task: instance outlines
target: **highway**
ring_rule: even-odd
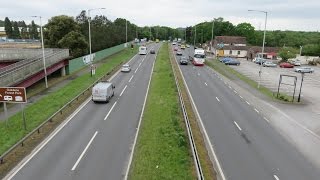
[[[93,103],[90,98],[64,123],[49,137],[28,157],[8,175],[5,179],[23,180],[63,180],[73,179],[82,180],[86,180],[90,179],[99,180],[111,180],[122,179],[126,170],[131,150],[147,90],[149,79],[151,76],[151,70],[156,56],[155,54],[135,55],[129,63],[132,69],[130,73],[117,73],[111,81],[116,86],[115,91],[115,96],[111,99],[109,103]],[[157,52],[161,44],[150,44],[149,47],[154,47]]]
[[[253,105],[249,102],[230,86],[210,68],[205,66],[193,66],[191,62],[187,65],[179,65],[198,111],[212,145],[222,168],[222,172],[227,180],[320,180],[320,171],[313,166],[306,158],[271,126],[258,109],[255,109]],[[193,55],[193,47],[183,50],[183,55],[188,57]],[[180,57],[176,56],[178,62]]]

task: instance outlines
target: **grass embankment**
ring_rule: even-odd
[[[27,130],[24,130],[22,123],[22,112],[18,113],[9,118],[8,123],[8,127],[6,127],[6,122],[1,120],[0,125],[0,155],[2,154],[21,139],[35,128],[38,126],[58,110],[75,97],[91,85],[95,81],[99,78],[103,76],[108,72],[121,63],[131,58],[136,52],[132,52],[131,50],[127,49],[107,58],[107,59],[103,61],[107,61],[107,62],[98,67],[96,71],[96,75],[92,77],[87,73],[75,79],[66,86],[54,92],[49,94],[35,103],[29,105],[25,108],[25,112],[27,125]]]
[[[250,86],[258,91],[263,94],[273,99],[275,98],[282,101],[292,101],[292,97],[282,93],[279,94],[279,98],[278,98],[274,95],[277,95],[269,89],[261,85],[260,84],[260,88],[258,88],[258,83],[255,81],[242,74],[235,70],[220,62],[216,59],[215,59],[211,61],[208,60],[204,63],[207,63],[205,64],[211,67],[224,76],[232,80],[234,80],[234,76],[235,76],[246,83]]]
[[[189,151],[189,147],[186,134],[183,128],[184,126],[184,121],[181,113],[178,95],[172,70],[169,59],[168,45],[164,44],[161,48],[156,61],[145,109],[140,131],[135,150],[133,159],[130,170],[129,179],[138,180],[152,180],[157,179],[161,180],[170,179],[181,179],[185,180],[190,179],[196,179],[193,172],[193,161]]]

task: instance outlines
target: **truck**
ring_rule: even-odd
[[[115,87],[111,82],[107,81],[102,81],[98,83],[92,88],[92,100],[94,103],[99,102],[104,102],[108,103],[110,99],[114,96],[114,91]]]
[[[192,60],[192,64],[196,66],[203,66],[205,61],[205,53],[204,49],[198,48],[199,49],[195,49],[194,54],[194,56],[189,58],[193,59]]]
[[[147,47],[145,46],[140,46],[139,49],[139,54],[142,55],[146,55],[147,53]]]

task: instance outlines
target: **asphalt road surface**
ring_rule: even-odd
[[[145,97],[153,63],[156,57],[155,53],[145,55],[136,55],[129,64],[131,65],[132,69],[130,73],[118,73],[111,81],[116,87],[114,96],[109,103],[93,103],[89,98],[83,106],[69,121],[62,129],[58,132],[35,154],[31,157],[25,159],[23,164],[15,168],[7,178],[17,180],[66,180],[70,179],[85,180],[91,179],[98,180],[113,180],[122,179],[126,171],[131,148],[135,135]],[[160,44],[150,44],[149,47],[153,47],[158,51]]]
[[[204,125],[205,129],[214,148],[226,179],[233,180],[320,180],[320,171],[313,166],[302,154],[274,129],[270,125],[258,109],[255,109],[252,104],[246,101],[244,97],[227,84],[211,69],[205,66],[193,66],[191,62],[187,65],[179,65]],[[193,47],[183,50],[183,56],[192,56]],[[180,57],[176,56],[178,62]]]

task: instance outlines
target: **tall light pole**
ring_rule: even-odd
[[[265,38],[266,32],[267,16],[268,12],[267,11],[255,10],[247,10],[249,11],[253,11],[258,12],[265,13],[265,19],[264,34],[263,38],[262,53],[262,58],[263,58],[264,49],[265,45]],[[262,60],[261,58],[260,60],[260,64],[259,77],[258,88],[260,88],[261,81],[262,69]]]
[[[86,10],[88,11],[88,22],[89,36],[89,47],[90,59],[90,63],[92,63],[92,52],[91,37],[91,28],[90,24],[91,20],[90,11],[95,10],[99,10],[104,9],[106,8],[93,8],[95,9],[90,9]]]
[[[127,47],[127,18],[126,21],[126,38],[125,47]]]
[[[185,28],[185,40],[187,43],[186,33],[187,35],[187,28]]]
[[[195,25],[195,29],[194,40],[194,47],[195,49],[196,36],[196,31],[197,25]]]
[[[301,57],[302,51],[303,46],[300,46],[300,53],[299,53]]]
[[[41,16],[31,16],[34,17],[39,17],[40,21],[40,25],[41,39],[42,49],[43,61],[43,65],[45,77],[45,85],[47,89],[48,87],[47,75],[45,57],[44,46],[43,33]]]
[[[149,34],[150,38],[149,36],[149,42],[151,39],[151,25],[149,28],[150,32]]]
[[[213,53],[212,48],[213,50],[213,44],[212,46],[213,42],[213,35],[214,23],[214,19],[212,22],[212,26],[211,39],[211,50]]]

